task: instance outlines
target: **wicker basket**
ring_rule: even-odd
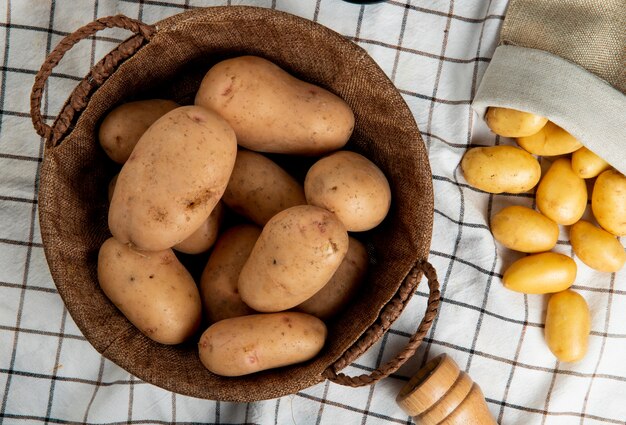
[[[203,398],[226,401],[252,401],[288,395],[327,379],[349,386],[369,385],[397,370],[419,345],[435,315],[440,297],[434,269],[427,262],[433,223],[432,177],[424,144],[409,108],[384,73],[362,49],[321,25],[284,13],[253,7],[214,7],[184,12],[151,26],[120,15],[99,19],[64,38],[46,60],[36,77],[31,99],[31,113],[36,130],[45,140],[39,199],[41,229],[45,253],[55,283],[69,311],[88,341],[103,355],[141,379],[177,393]],[[373,261],[365,287],[348,308],[329,325],[329,337],[323,351],[314,359],[306,363],[236,378],[216,377],[201,365],[194,342],[177,346],[166,346],[153,342],[132,326],[99,289],[96,270],[98,247],[108,238],[106,185],[116,170],[95,139],[100,120],[112,107],[124,101],[143,98],[169,98],[183,104],[191,103],[204,73],[213,64],[225,58],[245,54],[263,56],[302,79],[320,85],[341,96],[354,110],[357,125],[347,147],[368,157],[378,165],[388,177],[392,190],[392,209],[382,225],[364,235]],[[75,43],[101,30],[114,27],[125,28],[135,33],[91,69],[72,94],[52,126],[45,124],[40,112],[42,90],[55,65]],[[426,314],[414,337],[398,356],[370,374],[353,377],[338,373],[376,342],[397,318],[415,290],[423,274],[429,279],[430,295]]]

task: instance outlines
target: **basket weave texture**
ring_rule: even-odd
[[[39,192],[40,223],[45,252],[55,284],[75,322],[92,345],[106,357],[143,380],[181,394],[222,401],[249,401],[273,398],[296,392],[326,379],[352,386],[369,384],[395,371],[417,348],[436,312],[439,296],[435,272],[427,262],[433,223],[432,177],[424,144],[411,112],[391,82],[365,51],[327,28],[298,17],[266,9],[247,7],[216,7],[190,11],[149,26],[122,16],[100,19],[65,38],[45,62],[33,88],[32,115],[36,130],[47,139]],[[347,148],[363,154],[379,166],[391,182],[393,205],[387,218],[379,227],[365,235],[373,259],[366,285],[348,309],[329,325],[329,337],[323,351],[311,362],[236,378],[223,378],[210,373],[201,365],[194,342],[172,347],[153,342],[132,326],[99,289],[96,270],[98,249],[110,235],[107,225],[108,208],[106,186],[116,170],[96,140],[98,125],[109,110],[123,101],[144,98],[170,98],[182,104],[191,103],[204,73],[218,60],[246,54],[265,57],[301,79],[320,85],[342,97],[354,109],[356,128]],[[42,121],[38,108],[46,78],[62,56],[77,41],[106,27],[124,27],[136,33],[103,59],[77,87],[51,128]],[[402,311],[425,272],[431,291],[426,316],[406,348],[394,359],[371,374],[352,378],[338,373],[378,340]]]

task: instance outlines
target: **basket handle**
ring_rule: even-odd
[[[46,124],[41,112],[41,100],[44,87],[53,70],[68,51],[78,42],[106,28],[124,28],[138,35],[137,39],[125,46],[126,42],[121,45],[119,51],[97,64],[86,78],[82,80],[67,104],[58,116],[64,123],[61,133],[66,130],[76,111],[85,107],[86,97],[95,84],[100,84],[114,71],[118,63],[134,53],[144,40],[149,40],[156,31],[156,27],[149,25],[122,15],[116,15],[95,20],[63,38],[47,57],[36,75],[31,94],[31,116],[34,127],[38,134],[48,140],[53,132],[53,127]]]
[[[395,372],[414,354],[429,330],[437,313],[440,300],[439,283],[435,269],[429,262],[422,260],[415,264],[401,285],[396,295],[383,309],[378,319],[349,350],[329,368],[324,371],[323,376],[333,382],[339,384],[352,387],[358,387],[373,384]],[[425,314],[416,332],[411,338],[405,347],[391,360],[370,373],[357,376],[350,376],[336,372],[347,366],[347,358],[355,358],[351,355],[360,355],[384,334],[398,316],[410,298],[418,282],[418,277],[420,270],[426,276],[430,293]]]

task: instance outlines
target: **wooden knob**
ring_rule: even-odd
[[[411,379],[401,390],[396,399],[399,406],[414,419],[417,425],[497,425],[489,411],[479,386],[464,372],[460,370],[455,362],[444,353],[431,360],[421,369]]]

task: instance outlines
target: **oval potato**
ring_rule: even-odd
[[[530,113],[507,108],[495,107],[490,107],[487,111],[485,118],[487,124],[492,131],[498,135],[505,137],[523,137],[532,135],[540,131],[548,122],[547,118]]]
[[[347,143],[354,126],[354,115],[347,103],[337,96],[322,88],[297,79],[268,60],[253,56],[244,56],[220,62],[211,68],[205,76],[195,98],[195,104],[214,110],[227,120],[236,132],[238,143],[245,148],[260,152],[284,153],[302,155],[318,155],[339,149]]]
[[[372,229],[382,222],[389,210],[391,203],[391,192],[389,184],[383,172],[372,162],[360,154],[347,151],[339,151],[317,161],[309,170],[305,179],[304,188],[306,199],[309,204],[324,208],[336,214],[346,227],[348,231],[364,231]]]
[[[238,280],[242,269],[262,230],[254,225],[240,225],[232,228],[223,233],[217,241],[201,276],[200,290],[206,317],[211,322],[216,322],[224,319],[252,314],[256,313],[242,301],[238,291]]]
[[[248,218],[255,223],[261,226],[265,225],[269,219],[281,211],[293,206],[307,204],[303,188],[297,181],[273,161],[258,153],[239,149],[234,168],[222,199],[233,211]]]
[[[570,160],[565,158],[555,160],[540,182],[536,192],[536,203],[539,210],[543,214],[559,224],[566,225],[570,225],[580,220],[586,208],[587,202],[587,190],[585,181],[576,175],[572,169]]]
[[[530,190],[538,183],[541,176],[541,168],[538,161],[534,157],[524,150],[519,148],[503,145],[504,146],[481,147],[469,149],[465,154],[462,160],[461,165],[465,178],[471,186],[490,193],[521,193]]]
[[[180,252],[188,254],[198,254],[208,251],[213,245],[217,239],[220,227],[223,220],[224,210],[222,203],[218,202],[208,218],[189,236],[178,244],[174,245],[173,249]]]
[[[588,339],[591,327],[591,322],[589,308],[584,298],[579,294],[571,290],[568,290],[551,295],[548,305],[545,322],[545,338],[548,346],[554,355],[562,362],[575,362],[584,358],[588,348]]]
[[[234,132],[226,122],[213,112],[197,106],[183,106],[172,111],[160,118],[146,131],[137,144],[131,156],[120,172],[109,210],[109,227],[114,237],[123,243],[130,243],[140,249],[155,251],[170,248],[187,238],[207,219],[224,192],[234,165],[237,146]]]
[[[98,139],[106,154],[114,161],[121,164],[125,163],[140,138],[143,134],[154,122],[167,113],[180,106],[173,101],[158,99],[147,100],[136,101],[123,104],[117,107],[107,114],[99,128]]]
[[[319,353],[325,343],[327,332],[325,324],[316,317],[298,312],[280,312],[282,313],[261,314],[238,317],[223,320],[212,325],[202,335],[199,342],[199,354],[201,362],[209,371],[222,376],[241,376],[268,369],[290,365],[307,361]]]
[[[98,256],[98,280],[104,293],[135,327],[148,337],[162,344],[177,344],[183,342],[194,334],[201,322],[201,299],[196,285],[190,274],[177,259],[171,249],[153,252],[138,252],[110,237],[101,247]]]
[[[573,225],[570,229],[570,241],[575,254],[580,258],[583,263],[596,270],[604,272],[616,272],[621,269],[626,261],[626,255],[624,248],[614,235],[586,221],[582,220]]]
[[[313,315],[325,321],[335,315],[345,307],[353,297],[358,290],[366,275],[368,264],[368,254],[363,244],[350,236],[348,250],[342,262],[337,270],[328,283],[320,290],[311,297],[296,307],[300,311]]]
[[[612,166],[587,148],[583,147],[572,153],[572,167],[574,171],[580,178],[587,179],[595,177]]]
[[[491,230],[495,239],[507,248],[522,252],[533,253],[548,251],[555,246],[559,235],[559,230],[558,226],[555,222],[536,211],[526,207],[520,206],[510,206],[503,209],[493,216],[491,222]]]
[[[546,252],[527,256],[518,260],[511,265],[505,272],[502,280],[505,287],[514,291],[529,294],[544,294],[562,291],[568,288],[574,283],[577,272],[577,268],[576,264],[572,258],[562,254],[551,252]]]
[[[626,236],[626,177],[615,170],[607,170],[599,175],[594,185],[592,193],[592,208],[593,214],[600,225],[609,232],[617,236]]]
[[[238,287],[242,300],[250,307],[261,312],[272,312],[284,310],[294,307],[309,298],[323,287],[330,279],[341,263],[347,251],[349,242],[347,231],[335,214],[321,208],[306,205],[293,207],[279,213],[266,224],[239,276]]]
[[[535,155],[546,156],[553,156],[567,154],[575,151],[581,148],[582,144],[578,140],[565,130],[553,123],[549,121],[540,131],[532,135],[518,138],[517,143],[525,150]]]

